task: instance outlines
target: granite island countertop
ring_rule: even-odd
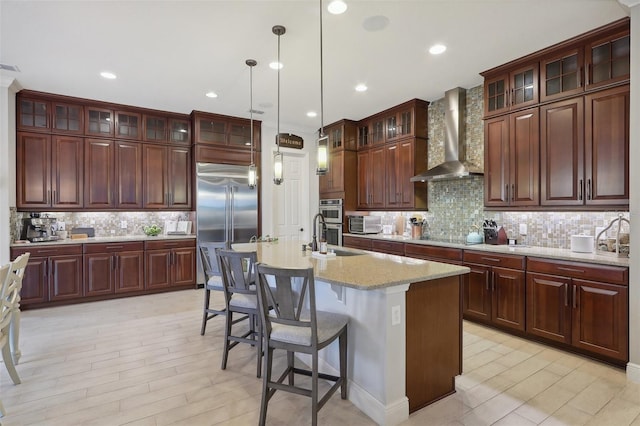
[[[607,265],[629,267],[629,257],[619,257],[614,253],[603,252],[585,253],[572,252],[570,249],[552,248],[536,246],[518,246],[482,244],[468,244],[456,242],[447,242],[443,241],[411,239],[410,237],[397,235],[369,234],[343,234],[352,237],[374,239],[388,241],[394,241],[415,244],[436,246],[497,253],[521,255],[531,257],[535,257],[600,264]]]
[[[341,285],[361,290],[371,290],[465,274],[469,272],[468,267],[391,255],[335,246],[330,246],[331,249],[350,252],[358,255],[318,258],[307,250],[303,252],[301,248],[301,243],[292,241],[279,241],[275,242],[249,243],[234,244],[233,249],[237,251],[256,251],[259,261],[278,267],[301,268],[313,267],[316,279],[332,284]]]

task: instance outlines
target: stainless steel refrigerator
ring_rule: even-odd
[[[217,264],[213,256],[216,248],[239,242],[247,242],[258,233],[258,188],[250,189],[248,185],[248,166],[241,166],[205,163],[197,163],[196,168],[197,180],[196,189],[197,243],[209,247],[212,268],[217,269]],[[198,255],[198,284],[204,284],[204,275],[200,257]]]

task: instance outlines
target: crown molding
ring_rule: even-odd
[[[631,8],[635,6],[640,5],[640,0],[618,0],[618,2],[627,7]]]

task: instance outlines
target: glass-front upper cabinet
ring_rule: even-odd
[[[413,115],[413,108],[408,110],[400,111],[398,114],[399,122],[398,124],[399,128],[398,132],[403,136],[412,135],[414,134],[412,117]]]
[[[394,139],[398,136],[397,120],[397,116],[394,114],[393,116],[387,117],[386,122],[386,140],[388,141]]]
[[[227,145],[226,121],[214,119],[213,118],[199,117],[196,121],[196,142],[210,144]]]
[[[24,98],[19,98],[19,114],[17,126],[21,129],[33,131],[48,131],[50,128],[50,103],[45,101],[35,100]]]
[[[556,53],[547,57],[542,60],[540,66],[541,96],[541,101],[550,100],[566,96],[577,94],[584,90],[584,83],[583,79],[584,73],[584,49],[580,46]]]
[[[189,120],[183,119],[170,119],[170,143],[186,144],[190,144],[191,142],[190,125]]]
[[[151,142],[165,142],[167,139],[167,118],[158,116],[144,115],[144,140]]]
[[[132,139],[140,139],[141,133],[141,115],[137,113],[117,111],[115,113],[116,118],[115,135],[117,138]]]
[[[371,145],[381,144],[385,142],[385,122],[383,118],[374,118],[370,123],[370,139]]]
[[[625,30],[608,37],[597,39],[588,44],[586,48],[586,59],[588,70],[588,76],[587,85],[589,89],[630,79],[630,42],[629,31]]]
[[[361,149],[365,148],[369,146],[369,123],[363,123],[365,124],[358,125],[357,134],[357,149]]]
[[[85,134],[104,136],[114,136],[114,114],[112,110],[92,107],[86,107],[85,112]]]
[[[229,145],[238,148],[242,148],[251,149],[251,129],[250,122],[243,123],[241,122],[230,122],[229,125]]]
[[[517,109],[533,105],[538,102],[538,61],[533,64],[530,64],[516,68],[507,73],[500,74],[492,77],[485,78],[484,90],[485,104],[485,116],[490,115],[495,115]]]
[[[65,133],[82,134],[84,131],[84,118],[83,107],[79,105],[60,103],[53,102],[53,127],[56,133]]]

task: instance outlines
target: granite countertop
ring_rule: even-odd
[[[193,234],[187,235],[165,235],[151,236],[141,235],[119,236],[111,236],[103,237],[103,236],[84,238],[74,239],[69,238],[62,240],[43,242],[32,243],[28,242],[19,243],[17,242],[10,244],[10,247],[42,246],[54,246],[74,244],[101,243],[113,243],[126,242],[149,241],[166,240],[177,239],[195,239],[197,235]]]
[[[415,282],[425,281],[465,274],[470,271],[467,267],[379,253],[335,246],[328,247],[340,251],[355,253],[359,255],[316,258],[309,250],[301,251],[301,243],[292,241],[233,244],[233,249],[239,251],[256,251],[260,262],[279,267],[300,268],[306,268],[310,266],[314,268],[315,278],[331,284],[335,284],[362,290],[372,290]]]
[[[516,246],[481,244],[468,244],[456,242],[445,242],[441,241],[412,239],[406,236],[394,235],[370,234],[363,235],[359,234],[343,234],[353,237],[357,237],[390,241],[395,241],[416,244],[456,248],[470,250],[519,255],[571,261],[585,262],[598,264],[629,267],[629,257],[619,257],[614,253],[605,252],[583,253],[577,253],[567,249],[541,247],[537,246]]]

